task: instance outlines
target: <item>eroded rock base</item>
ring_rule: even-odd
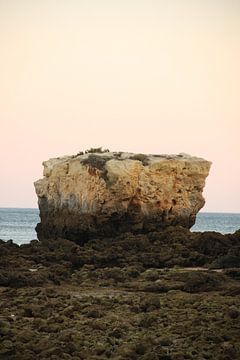
[[[144,234],[155,231],[160,231],[170,226],[176,226],[180,225],[189,228],[195,223],[195,215],[191,215],[174,217],[170,213],[167,217],[165,212],[156,212],[155,215],[149,216],[144,216],[137,211],[136,209],[123,215],[115,213],[107,220],[101,213],[95,216],[91,215],[82,215],[80,218],[78,214],[70,213],[67,209],[58,213],[56,212],[50,212],[42,217],[41,223],[38,223],[36,229],[39,240],[65,238],[73,241],[78,244],[82,245],[91,239],[111,237],[119,236],[119,234],[130,232],[136,234]],[[160,217],[162,221],[158,221]]]

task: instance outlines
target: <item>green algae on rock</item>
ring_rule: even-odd
[[[170,227],[161,231],[142,234],[125,233],[117,237],[91,240],[81,246],[65,239],[37,241],[19,246],[11,242],[0,242],[0,360],[60,359],[79,360],[108,359],[119,360],[140,359],[197,360],[201,359],[216,360],[238,360],[240,356],[240,284],[239,267],[231,268],[220,268],[214,265],[220,258],[229,256],[240,257],[240,233],[224,235],[216,233],[192,233],[187,229],[179,227]]]

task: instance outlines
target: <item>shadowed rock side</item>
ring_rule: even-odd
[[[142,233],[159,230],[170,225],[180,225],[189,229],[194,223],[197,212],[204,206],[204,200],[202,193],[211,163],[205,160],[184,154],[174,155],[151,155],[103,152],[104,153],[94,153],[51,159],[43,163],[44,167],[44,178],[34,182],[39,203],[41,223],[36,226],[39,239],[56,238],[66,238],[82,244],[91,238],[106,236],[113,236],[125,232]]]

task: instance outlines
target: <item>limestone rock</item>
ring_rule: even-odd
[[[204,206],[204,200],[202,193],[211,163],[203,159],[184,154],[174,155],[149,155],[127,153],[105,152],[101,153],[90,153],[51,159],[43,163],[44,167],[44,178],[34,182],[39,204],[41,223],[36,226],[39,239],[60,237],[70,239],[82,244],[92,237],[110,236],[129,231],[137,233],[142,232],[155,231],[170,225],[180,225],[189,228],[194,224],[197,212]]]

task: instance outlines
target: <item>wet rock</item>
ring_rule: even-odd
[[[12,334],[11,326],[9,322],[8,321],[0,320],[0,336],[11,336]]]
[[[240,280],[240,269],[232,268],[230,268],[226,270],[225,269],[224,274],[234,279],[239,280]]]
[[[192,293],[206,291],[210,291],[220,289],[222,288],[222,276],[218,274],[213,273],[199,272],[191,272],[187,273],[183,273],[179,276],[185,281],[184,287],[183,285],[183,290]]]
[[[0,351],[0,356],[3,355],[7,358],[7,356],[9,356],[15,352],[14,345],[14,343],[10,340],[4,340],[1,342]]]
[[[235,319],[240,318],[240,310],[235,308],[231,308],[228,312],[228,316],[233,319]]]
[[[221,257],[220,257],[216,260],[213,262],[212,267],[219,268],[240,268],[240,256],[236,256],[226,255]]]
[[[159,340],[159,344],[162,346],[171,346],[173,342],[172,341],[170,338],[166,337],[161,337]]]
[[[135,349],[136,353],[140,355],[144,355],[146,352],[148,348],[148,345],[145,343],[138,343],[137,345],[136,343],[136,347]]]
[[[159,296],[151,296],[146,298],[141,301],[140,306],[141,310],[145,312],[149,312],[160,308],[160,300]]]
[[[26,247],[12,247],[12,244],[0,244],[2,249],[11,247],[13,251],[0,252],[0,274],[14,275],[14,279],[24,279],[16,286],[9,282],[0,288],[0,359],[6,360],[59,359],[116,359],[120,360],[136,359],[153,360],[162,358],[176,360],[196,359],[223,360],[240,358],[239,337],[240,330],[239,323],[240,295],[239,268],[215,269],[208,270],[215,260],[225,255],[238,257],[240,238],[234,234],[222,235],[218,237],[216,254],[204,246],[197,248],[196,243],[206,242],[205,236],[180,227],[170,227],[165,230],[144,234],[125,233],[117,237],[94,239],[81,246],[65,239],[54,241],[42,241]],[[203,261],[204,267],[195,266],[200,256]],[[188,261],[189,267],[182,267],[183,260]],[[59,279],[59,284],[55,283],[54,278]],[[38,269],[34,273],[28,269]],[[72,258],[73,254],[79,261]]]

